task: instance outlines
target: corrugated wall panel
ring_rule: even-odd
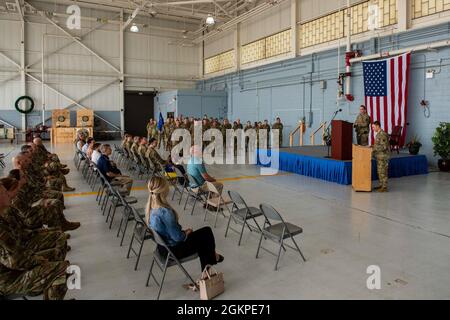
[[[206,58],[225,52],[234,48],[234,35],[235,31],[234,30],[230,30],[223,33],[219,36],[205,42],[205,52],[204,54],[205,58]]]
[[[286,29],[290,28],[290,1],[287,1],[269,10],[264,13],[253,18],[241,24],[241,44],[245,44],[262,38]]]

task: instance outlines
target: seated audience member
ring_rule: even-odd
[[[114,163],[114,162],[109,159],[109,157],[112,153],[112,150],[109,144],[104,144],[101,146],[101,150],[102,156],[98,159],[97,166],[98,170],[105,176],[112,185],[120,185],[122,189],[126,189],[128,195],[130,194],[133,182],[131,178],[127,176],[123,176],[121,172]]]
[[[206,181],[210,182],[215,185],[215,186],[220,193],[223,189],[223,184],[217,181],[207,173],[207,172],[202,159],[202,151],[200,147],[195,144],[191,149],[191,158],[188,163],[187,168],[187,173],[192,177],[195,182],[191,182],[190,187],[193,188],[199,188],[203,191],[207,192],[208,188],[206,182]]]
[[[86,138],[83,133],[79,133],[78,136],[78,140],[76,145],[78,150],[81,151],[82,151],[83,146],[86,144],[86,140],[85,140]]]
[[[202,272],[207,265],[214,265],[224,260],[224,257],[216,252],[214,235],[210,227],[204,227],[195,231],[190,228],[183,230],[179,223],[179,217],[176,211],[170,205],[166,199],[169,193],[169,183],[163,178],[154,176],[150,181],[148,185],[148,189],[150,193],[146,208],[146,218],[149,226],[163,238],[175,256],[180,259],[197,253],[200,259]],[[158,249],[161,255],[166,256],[167,252],[164,247],[158,245]]]
[[[99,143],[94,143],[92,147],[93,148],[89,148],[87,154],[88,156],[91,160],[93,162],[97,165],[98,160],[101,156],[100,150],[101,144]]]
[[[156,166],[156,168],[161,170],[167,163],[159,154],[157,150],[158,141],[154,138],[150,138],[145,156]]]
[[[83,146],[81,150],[82,152],[86,154],[88,150],[88,148],[94,144],[95,143],[94,138],[90,137],[89,137],[86,142]]]
[[[42,233],[29,234],[31,233],[24,230],[17,230],[5,215],[7,209],[11,203],[10,193],[14,190],[8,190],[5,185],[12,189],[16,188],[17,184],[12,178],[4,178],[0,180],[0,250],[1,254],[0,263],[0,295],[4,296],[13,295],[23,295],[36,296],[42,294],[46,300],[52,300],[63,299],[67,290],[67,279],[66,270],[70,263],[64,260],[67,252],[67,236],[60,232],[46,231]]]

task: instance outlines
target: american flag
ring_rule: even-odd
[[[404,145],[406,133],[406,126],[408,89],[409,69],[411,53],[407,53],[398,56],[382,60],[363,62],[364,83],[365,95],[365,102],[367,109],[372,121],[379,121],[383,130],[389,134],[392,133],[394,126],[403,126],[402,135],[400,142],[400,146]],[[371,145],[374,141],[374,133],[369,137]]]

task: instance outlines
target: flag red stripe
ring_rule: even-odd
[[[396,125],[402,125],[403,121],[402,120],[402,114],[401,109],[403,97],[403,56],[399,56],[398,59],[398,82],[399,90],[398,105],[395,109],[397,112],[397,121]]]
[[[391,120],[391,127],[392,129],[395,125],[395,118],[396,111],[395,113],[396,107],[395,109],[396,103],[395,104],[396,99],[395,90],[395,79],[394,75],[395,65],[395,59],[391,59],[390,62],[390,85],[391,87],[387,89],[390,90],[391,100],[391,117],[390,122]]]

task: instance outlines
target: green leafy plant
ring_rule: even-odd
[[[406,147],[410,148],[412,147],[416,148],[420,148],[422,145],[421,141],[420,143],[420,137],[419,139],[417,135],[414,135],[410,141],[406,145]]]
[[[450,122],[441,122],[439,126],[437,127],[435,132],[432,138],[432,141],[434,145],[433,149],[434,151],[434,156],[438,155],[443,159],[449,159],[450,153]]]

